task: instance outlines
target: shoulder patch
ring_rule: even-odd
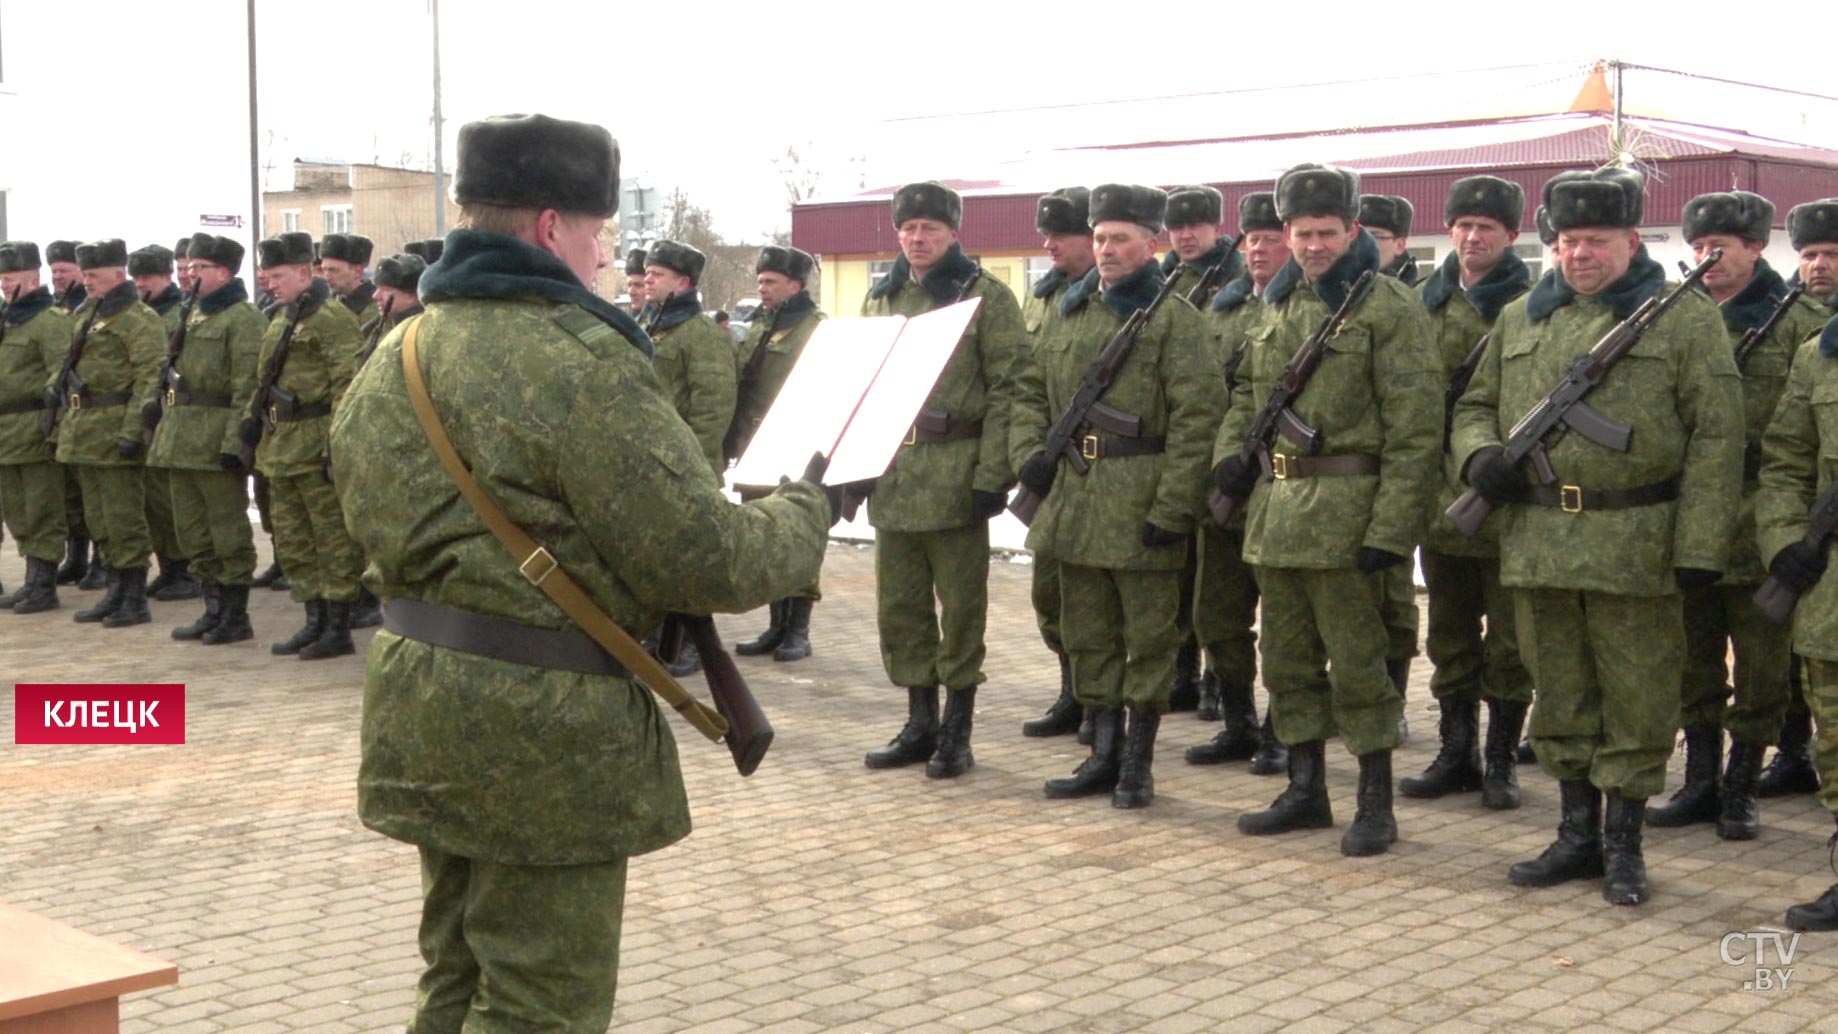
[[[623,343],[621,336],[605,322],[578,306],[566,304],[556,306],[550,316],[560,326],[584,345],[598,358],[605,358],[615,343]]]

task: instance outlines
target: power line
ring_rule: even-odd
[[[1629,63],[1624,63],[1623,68],[1652,71],[1727,85],[1732,85],[1828,101],[1838,102],[1838,96],[1825,95],[1812,92],[1743,81],[1667,68]]]

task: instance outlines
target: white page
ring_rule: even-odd
[[[877,477],[886,471],[979,307],[979,296],[908,319],[884,364],[832,454],[825,482],[835,484]]]
[[[777,486],[780,477],[799,477],[815,451],[831,454],[907,322],[903,317],[827,319],[820,322],[740,460],[728,473],[730,485]]]

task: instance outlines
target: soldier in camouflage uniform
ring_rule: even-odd
[[[173,364],[178,383],[162,387],[159,402],[162,410],[148,459],[170,469],[170,486],[179,539],[203,584],[205,611],[195,622],[172,629],[172,638],[218,645],[253,638],[247,607],[256,556],[247,510],[249,504],[238,432],[240,414],[247,410],[256,385],[257,363],[267,322],[248,298],[247,289],[237,274],[244,257],[244,247],[232,239],[200,233],[189,241],[187,265],[197,299],[183,347]]]
[[[1791,283],[1806,286],[1806,295],[1829,313],[1838,309],[1838,198],[1829,198],[1797,205],[1788,212],[1787,222],[1790,241],[1797,254],[1799,264]]]
[[[1751,598],[1767,573],[1757,552],[1752,497],[1759,471],[1760,442],[1786,381],[1795,348],[1824,324],[1817,304],[1801,297],[1764,338],[1746,347],[1736,361],[1742,377],[1745,434],[1743,503],[1731,534],[1728,558],[1721,582],[1685,591],[1686,658],[1681,713],[1687,752],[1686,781],[1667,804],[1648,811],[1647,824],[1664,828],[1713,821],[1721,838],[1748,840],[1758,836],[1757,781],[1765,749],[1776,740],[1788,702],[1792,658],[1789,631],[1768,619]],[[1740,192],[1703,194],[1687,203],[1683,212],[1683,235],[1700,261],[1715,247],[1723,250],[1723,258],[1704,275],[1702,286],[1719,307],[1731,342],[1740,342],[1749,331],[1767,322],[1790,290],[1782,277],[1761,257],[1771,231],[1775,206],[1756,194]],[[1733,704],[1725,658],[1733,647],[1735,660]],[[1720,759],[1724,728],[1731,736],[1727,772]]]
[[[144,467],[148,525],[160,571],[148,584],[148,597],[159,600],[195,599],[202,595],[202,587],[191,571],[188,558],[177,537],[168,467],[150,455]],[[129,253],[128,272],[142,298],[161,318],[168,342],[177,329],[183,309],[184,294],[173,277],[177,252],[155,243]],[[150,420],[157,419],[157,398],[145,416]]]
[[[723,447],[726,458],[738,459],[745,451],[824,316],[805,288],[815,272],[815,258],[796,248],[769,246],[762,248],[756,260],[756,284],[761,301],[742,346],[737,408]],[[809,626],[812,608],[821,597],[820,585],[816,581],[795,595],[769,603],[770,620],[767,630],[754,640],[737,644],[736,653],[749,656],[771,653],[775,661],[796,661],[810,656]]]
[[[365,275],[374,251],[374,241],[361,234],[332,233],[326,235],[320,245],[322,273],[334,295],[355,317],[360,327],[373,321],[380,312],[375,298],[375,284]]]
[[[1262,596],[1262,664],[1278,736],[1288,747],[1288,787],[1266,811],[1240,815],[1238,828],[1249,835],[1267,835],[1333,824],[1324,773],[1326,738],[1338,733],[1359,762],[1358,812],[1339,845],[1348,857],[1384,853],[1398,836],[1392,809],[1391,752],[1399,743],[1400,698],[1386,671],[1388,637],[1382,614],[1385,569],[1405,565],[1419,538],[1437,478],[1435,466],[1441,427],[1440,371],[1421,304],[1396,278],[1378,276],[1338,334],[1292,409],[1322,435],[1322,455],[1304,456],[1280,435],[1269,447],[1267,475],[1241,454],[1242,444],[1265,400],[1299,346],[1345,298],[1360,275],[1379,270],[1378,248],[1358,222],[1358,175],[1338,168],[1302,164],[1284,173],[1275,186],[1276,202],[1293,254],[1265,291],[1266,316],[1252,332],[1237,387],[1219,436],[1214,482],[1223,495],[1249,500],[1244,541]]]
[[[428,265],[421,257],[406,252],[386,257],[377,263],[373,280],[376,317],[359,327],[364,344],[357,357],[357,365],[362,368],[383,336],[423,311],[417,292],[420,279]]]
[[[311,275],[311,239],[297,231],[261,241],[257,252],[281,307],[270,319],[261,343],[258,390],[249,397],[238,432],[243,443],[254,448],[256,469],[269,479],[276,554],[290,582],[292,598],[302,603],[307,618],[298,633],[270,647],[275,655],[297,654],[304,661],[354,653],[350,633],[353,607],[364,562],[348,531],[332,480],[327,445],[331,414],[352,379],[359,344],[358,323],[349,309],[333,300],[327,281]],[[292,327],[289,351],[277,361],[275,348]],[[263,398],[266,384],[293,399]]]
[[[1077,186],[1061,188],[1041,197],[1037,203],[1036,226],[1052,266],[1028,294],[1021,309],[1030,348],[1038,348],[1052,323],[1060,319],[1059,303],[1071,285],[1082,280],[1096,263],[1089,220],[1089,189]],[[1042,639],[1057,658],[1060,676],[1059,695],[1042,716],[1023,723],[1023,735],[1037,737],[1061,735],[1079,730],[1084,709],[1074,694],[1071,666],[1062,640],[1059,561],[1036,549],[1031,570],[1032,601]],[[1082,733],[1081,742],[1089,742],[1090,736]]]
[[[1058,318],[1046,324],[1019,376],[1011,452],[1024,486],[1043,499],[1028,533],[1028,547],[1059,562],[1061,631],[1079,701],[1093,710],[1092,752],[1070,777],[1046,782],[1047,797],[1064,798],[1110,793],[1115,808],[1142,808],[1153,800],[1152,756],[1161,714],[1169,708],[1170,682],[1184,629],[1179,620],[1180,596],[1192,577],[1185,557],[1198,511],[1223,394],[1199,315],[1184,298],[1168,297],[1143,327],[1099,402],[1139,427],[1134,436],[1090,422],[1082,426],[1077,447],[1091,466],[1084,475],[1059,469],[1063,455],[1043,452],[1048,430],[1079,390],[1086,372],[1128,319],[1151,305],[1164,280],[1153,254],[1169,196],[1150,186],[1110,184],[1092,190],[1088,212],[1097,264],[1060,296]]]
[[[1286,750],[1276,736],[1268,707],[1260,730],[1255,707],[1257,586],[1251,567],[1243,559],[1244,514],[1240,509],[1226,528],[1209,519],[1200,521],[1194,628],[1206,651],[1207,669],[1203,684],[1216,685],[1224,727],[1211,741],[1186,749],[1187,763],[1205,765],[1250,759],[1253,774],[1274,775],[1287,767]],[[1212,329],[1209,338],[1228,394],[1236,388],[1251,331],[1263,314],[1263,291],[1291,256],[1271,192],[1252,192],[1239,201],[1239,233],[1243,240],[1246,271],[1220,288],[1202,309]]]
[[[988,574],[988,520],[1003,511],[1013,476],[1007,451],[1016,365],[1024,359],[1025,335],[1014,293],[965,254],[957,239],[963,201],[953,189],[930,181],[905,185],[893,196],[892,217],[902,251],[889,273],[871,285],[860,314],[914,316],[976,296],[981,304],[933,387],[895,460],[873,486],[867,513],[876,533],[877,614],[883,663],[891,682],[908,690],[908,721],[888,745],[865,756],[865,765],[878,769],[925,762],[928,778],[954,778],[974,764],[969,744],[976,689],[983,680]],[[949,699],[941,722],[936,688],[942,680]]]
[[[1431,798],[1480,790],[1484,807],[1509,810],[1520,806],[1516,750],[1533,693],[1531,681],[1518,651],[1510,596],[1499,582],[1498,519],[1489,520],[1474,539],[1461,535],[1442,513],[1465,489],[1451,464],[1444,438],[1442,489],[1420,554],[1429,594],[1427,648],[1434,670],[1430,685],[1439,707],[1439,752],[1423,774],[1400,781],[1399,791],[1408,797]],[[1474,176],[1453,183],[1445,204],[1445,221],[1453,247],[1439,267],[1419,285],[1448,389],[1504,307],[1531,288],[1531,271],[1512,249],[1524,214],[1524,191],[1518,184],[1492,176]],[[1484,762],[1479,733],[1479,706],[1484,699],[1489,715]],[[1446,411],[1452,415],[1452,399],[1445,399]]]
[[[403,252],[420,259],[427,266],[431,266],[441,258],[444,248],[444,239],[440,237],[435,237],[416,241],[408,242],[403,247]]]
[[[719,481],[726,467],[721,443],[735,415],[738,390],[738,371],[732,338],[704,312],[696,285],[707,261],[700,251],[677,241],[659,241],[646,255],[645,281],[651,312],[645,327],[658,350],[654,362],[660,383],[680,416],[696,432],[708,464]]]
[[[65,507],[68,538],[64,562],[57,572],[57,584],[74,584],[83,589],[93,590],[104,587],[104,568],[85,521],[78,479],[73,471],[65,470]],[[76,241],[56,240],[46,245],[44,257],[50,270],[55,304],[66,313],[73,312],[87,297],[75,259]]]
[[[644,312],[648,298],[644,277],[646,261],[646,249],[634,249],[627,253],[624,268],[626,286],[631,314],[642,323],[649,316]]]
[[[86,300],[88,290],[82,281],[81,270],[77,263],[76,255],[77,241],[54,240],[45,249],[45,260],[52,273],[52,290],[58,305],[67,312],[72,312]]]
[[[1804,665],[1804,695],[1818,721],[1817,759],[1821,804],[1838,819],[1838,579],[1826,580],[1828,540],[1815,547],[1806,543],[1810,511],[1815,501],[1838,481],[1838,321],[1827,321],[1818,336],[1800,346],[1791,366],[1790,378],[1764,436],[1762,467],[1754,500],[1759,550],[1775,580],[1800,596],[1792,618],[1792,647]],[[1788,908],[1783,922],[1791,930],[1838,931],[1838,884],[1815,900]],[[1838,845],[1838,831],[1831,842]]]
[[[1574,362],[1643,302],[1666,292],[1666,272],[1639,244],[1644,180],[1632,169],[1561,173],[1545,184],[1544,202],[1559,235],[1559,271],[1503,310],[1470,388],[1457,405],[1451,453],[1465,480],[1495,506],[1508,504],[1501,526],[1501,580],[1515,595],[1517,634],[1538,695],[1531,730],[1540,764],[1561,782],[1562,816],[1557,841],[1537,859],[1514,864],[1508,876],[1518,886],[1543,886],[1605,874],[1604,898],[1612,904],[1639,904],[1651,895],[1640,842],[1647,798],[1661,790],[1677,730],[1685,650],[1682,590],[1709,587],[1723,572],[1740,496],[1742,424],[1740,384],[1720,317],[1708,299],[1694,291],[1679,299],[1588,396],[1588,406],[1635,429],[1626,453],[1598,444],[1574,430],[1546,443],[1557,483],[1536,486],[1501,453],[1509,428],[1564,378]]]
[[[107,594],[100,603],[75,615],[78,622],[100,622],[106,627],[122,627],[151,621],[146,595],[147,564],[152,545],[146,519],[142,409],[154,398],[164,342],[163,324],[126,276],[127,250],[123,241],[112,239],[78,246],[77,255],[88,297],[73,315],[72,355],[82,346],[71,380],[47,386],[60,390],[64,408],[57,432],[57,460],[74,469],[81,484],[85,518],[107,567]]]
[[[40,253],[35,243],[24,241],[0,243],[0,295],[6,302],[0,340],[0,512],[20,554],[26,558],[26,582],[17,592],[0,600],[0,606],[24,615],[58,608],[56,568],[65,547],[65,468],[54,461],[54,443],[45,439],[38,426],[45,405],[44,386],[54,378],[65,357],[72,334],[69,318],[40,280]]]
[[[390,618],[369,647],[358,805],[366,826],[419,847],[425,894],[420,942],[425,961],[412,1030],[426,1034],[605,1030],[612,1014],[628,859],[683,839],[691,823],[666,709],[526,580],[438,462],[408,402],[398,330],[360,373],[334,420],[333,444],[340,485]],[[429,308],[417,325],[420,359],[440,422],[480,484],[622,628],[642,635],[668,611],[743,611],[811,584],[819,569],[832,512],[820,485],[794,480],[760,501],[735,506],[724,498],[697,439],[672,409],[652,369],[647,337],[629,317],[585,289],[603,262],[598,233],[618,202],[616,148],[604,129],[520,115],[463,127],[453,188],[465,221],[421,286]],[[413,617],[497,634],[439,646],[404,622]],[[508,659],[491,648],[508,641],[534,645],[541,662]]]

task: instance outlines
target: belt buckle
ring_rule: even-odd
[[[1080,452],[1082,457],[1087,460],[1099,458],[1100,454],[1098,437],[1094,434],[1086,434],[1080,441]]]
[[[72,412],[80,411],[82,407],[82,392],[73,392],[68,395],[68,409]]]
[[[281,422],[278,413],[278,404],[270,404],[267,409],[267,417],[270,428]]]
[[[1287,480],[1290,476],[1288,458],[1285,454],[1271,452],[1270,458],[1273,480]]]
[[[1559,485],[1559,507],[1562,512],[1573,514],[1583,512],[1583,499],[1581,486],[1567,484]]]
[[[916,424],[910,426],[907,434],[901,444],[904,446],[913,446],[918,444],[918,433]]]
[[[176,390],[169,388],[164,392],[164,404],[166,408],[173,408],[176,404]]]
[[[534,552],[527,557],[519,567],[519,571],[531,584],[540,586],[545,579],[557,569],[559,565],[553,556],[546,548],[538,546]],[[533,570],[539,568],[541,573],[533,573]]]

